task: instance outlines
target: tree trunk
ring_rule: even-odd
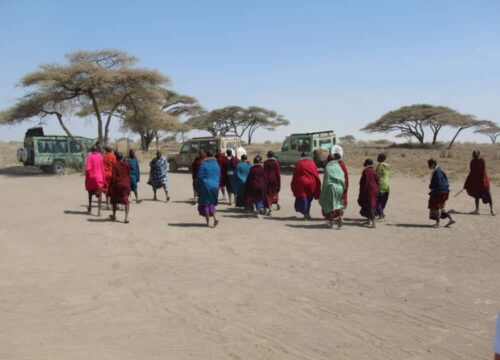
[[[433,136],[432,145],[436,145],[438,132],[440,131],[441,127],[442,126],[439,126],[437,127],[433,129],[432,128],[433,134]]]
[[[104,141],[103,132],[103,123],[102,118],[98,104],[94,94],[92,90],[90,90],[88,94],[91,99],[98,123],[98,139],[99,145],[102,145]]]
[[[449,151],[452,147],[454,143],[454,142],[459,134],[464,128],[465,130],[465,127],[460,127],[462,128],[459,128],[455,135],[452,139],[450,143],[449,144],[448,149]]]
[[[149,151],[149,148],[151,144],[155,137],[155,133],[153,132],[143,132],[145,133],[140,133],[141,139],[141,150],[145,151]]]

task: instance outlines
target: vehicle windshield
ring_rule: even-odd
[[[332,148],[332,144],[330,139],[322,139],[324,140],[319,140],[319,145],[321,148],[330,149]]]

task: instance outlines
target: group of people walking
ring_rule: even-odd
[[[216,207],[218,205],[219,191],[225,200],[226,192],[230,206],[234,198],[235,207],[242,207],[252,212],[254,217],[259,217],[259,214],[271,215],[273,203],[279,211],[279,194],[281,187],[281,168],[272,151],[267,152],[267,160],[263,161],[262,157],[258,154],[253,160],[253,165],[249,162],[246,153],[239,159],[234,155],[232,149],[228,149],[225,154],[218,150],[216,152],[200,150],[198,157],[193,161],[192,168],[194,198],[198,203],[198,211],[201,216],[205,217],[207,225],[211,227],[209,219],[213,218],[213,228],[219,223],[216,217]]]
[[[227,192],[230,206],[234,197],[236,207],[242,207],[257,218],[262,214],[272,215],[274,205],[279,210],[279,193],[281,189],[281,167],[272,150],[267,153],[267,158],[264,162],[260,155],[255,156],[251,164],[245,154],[239,160],[229,148],[224,155],[219,149],[216,153],[201,150],[192,165],[194,199],[198,204],[198,213],[206,219],[207,226],[217,226],[219,222],[216,216],[216,208],[221,191],[224,200]],[[315,161],[304,153],[296,165],[291,184],[291,188],[295,199],[295,210],[303,215],[305,220],[311,220],[310,210],[314,199],[318,199],[324,216],[328,221],[330,228],[337,224],[339,229],[343,224],[343,214],[347,207],[348,177],[347,167],[342,160],[343,151],[340,146],[335,146],[326,164],[322,182]],[[373,161],[367,159],[360,183],[360,193],[358,202],[361,207],[361,214],[367,218],[367,226],[375,227],[375,216],[383,220],[389,192],[388,166],[385,162],[385,154],[380,154],[376,171],[373,167]]]
[[[259,155],[255,156],[251,164],[246,154],[242,154],[239,159],[230,148],[224,153],[218,150],[214,153],[210,150],[201,150],[192,164],[192,172],[194,200],[198,205],[198,213],[205,218],[207,226],[216,227],[219,223],[216,213],[216,208],[219,203],[219,194],[232,205],[243,208],[257,218],[261,215],[272,215],[274,205],[276,210],[280,210],[279,197],[281,186],[281,167],[273,151],[268,151],[266,161]],[[291,189],[295,198],[294,209],[302,214],[305,221],[312,219],[310,212],[313,201],[317,199],[329,227],[341,228],[344,223],[344,213],[348,205],[349,174],[343,158],[343,149],[336,144],[332,149],[324,169],[322,181],[315,161],[304,152],[296,164],[291,183]],[[134,150],[130,150],[128,158],[108,147],[102,157],[96,145],[88,156],[86,162],[86,188],[88,192],[88,213],[91,213],[93,195],[98,198],[97,216],[101,214],[102,194],[106,195],[106,208],[111,203],[113,212],[109,219],[115,222],[118,206],[123,204],[125,212],[125,223],[129,222],[129,199],[132,192],[137,203],[141,202],[138,195],[137,184],[140,180],[140,169]],[[390,193],[389,171],[390,167],[386,162],[386,155],[382,153],[377,156],[377,164],[371,159],[365,159],[359,185],[358,203],[361,215],[366,219],[366,227],[376,228],[376,221],[385,221],[385,209]],[[435,221],[434,227],[439,227],[441,219],[449,219],[445,227],[450,227],[455,221],[445,207],[450,191],[450,186],[446,175],[435,159],[428,159],[428,167],[432,170],[428,206],[430,219]],[[465,182],[463,190],[475,199],[475,209],[471,214],[479,214],[479,201],[489,205],[491,215],[495,215],[485,161],[480,156],[480,151],[474,150],[470,164],[470,171]],[[170,201],[167,178],[168,164],[161,151],[157,151],[156,156],[151,160],[148,184],[152,186],[155,201],[157,198],[157,189],[163,189],[166,202]]]
[[[111,221],[116,221],[116,213],[119,205],[123,205],[125,212],[124,223],[129,224],[129,199],[132,192],[135,198],[136,203],[140,203],[138,191],[138,184],[140,181],[140,168],[134,150],[130,150],[128,158],[125,158],[122,152],[114,152],[110,147],[106,147],[104,154],[101,155],[98,145],[92,147],[91,152],[87,157],[85,167],[85,186],[88,193],[88,201],[87,212],[90,214],[92,210],[92,198],[96,196],[98,201],[97,212],[97,216],[101,216],[102,195],[105,195],[106,201],[106,208],[109,209],[110,202],[112,206],[112,213],[109,217]],[[154,200],[158,200],[156,193],[157,189],[163,188],[167,203],[170,199],[167,187],[167,174],[168,166],[165,156],[164,158],[159,150],[150,163],[150,173],[148,184],[152,186],[154,194]]]

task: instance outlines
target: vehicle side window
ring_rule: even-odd
[[[282,151],[287,152],[285,151],[289,151],[289,143],[287,142],[285,142],[282,147]]]
[[[58,140],[54,143],[55,147],[55,152],[58,153],[66,153],[67,151],[67,141],[65,140]]]
[[[39,140],[38,143],[38,152],[41,153],[54,153],[53,144],[54,146],[53,141],[47,140]]]
[[[311,150],[311,143],[309,138],[299,138],[298,141],[298,151],[301,152],[310,152]]]
[[[291,149],[293,150],[297,150],[297,140],[295,139],[291,139]]]
[[[213,140],[209,140],[205,141],[201,141],[200,144],[200,149],[204,150],[205,152],[209,150],[211,150],[214,154],[217,147],[217,141]]]
[[[180,152],[182,154],[188,153],[189,151],[189,144],[184,144],[181,149]]]
[[[79,153],[81,152],[81,148],[79,144],[74,141],[70,141],[69,148],[70,146],[70,152],[73,153]]]
[[[196,154],[198,153],[199,149],[199,144],[197,142],[193,142],[192,144],[191,142],[190,148],[190,152]]]

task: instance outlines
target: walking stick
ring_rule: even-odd
[[[461,190],[454,196],[455,198],[465,190],[465,188],[464,188]]]

